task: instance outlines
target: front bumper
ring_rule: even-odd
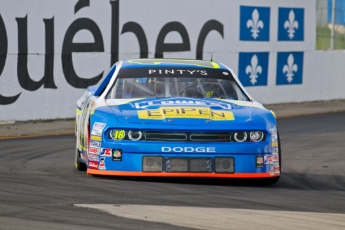
[[[101,170],[88,169],[86,174],[95,175],[113,176],[138,177],[184,177],[191,178],[189,177],[198,178],[270,178],[279,176],[280,174],[271,175],[270,173],[234,173],[230,174],[224,173],[182,173],[152,172],[141,172],[123,171]]]
[[[89,162],[87,172],[89,174],[96,175],[150,177],[180,177],[231,178],[267,178],[280,176],[280,168],[278,155],[273,156],[272,154],[260,153],[240,153],[224,153],[202,154],[180,153],[176,154],[158,153],[154,154],[150,153],[137,153],[121,152],[121,157],[115,158],[109,153],[106,157],[102,152],[99,156],[99,160],[90,165],[90,160]],[[185,170],[179,171],[168,171],[167,161],[173,159],[182,159],[188,162],[204,159],[210,162],[210,167],[206,169],[202,169],[198,172],[191,170],[189,164]],[[159,171],[146,171],[144,165],[144,157],[154,157],[162,159],[162,164]],[[233,164],[232,169],[228,172],[218,172],[215,160],[220,158],[225,159],[232,159]],[[259,158],[261,162],[257,162]]]

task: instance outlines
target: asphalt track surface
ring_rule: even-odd
[[[334,113],[330,114],[279,119],[278,122],[281,139],[283,156],[282,176],[279,182],[272,186],[258,186],[251,181],[221,180],[169,179],[94,177],[74,169],[74,151],[75,139],[73,135],[24,138],[0,140],[0,229],[157,229],[192,229],[174,222],[174,215],[171,215],[172,224],[152,220],[148,221],[131,218],[126,218],[121,215],[113,215],[93,209],[74,206],[77,204],[115,204],[117,208],[123,205],[133,205],[137,209],[148,206],[166,208],[170,207],[183,211],[213,208],[208,210],[252,210],[242,222],[250,221],[252,212],[260,211],[264,214],[258,229],[271,229],[269,223],[280,223],[278,219],[274,219],[274,213],[308,213],[321,214],[319,220],[328,213],[337,216],[339,223],[345,224],[345,113]],[[331,223],[325,229],[342,229],[342,227]],[[208,220],[216,219],[216,212],[208,212]],[[221,229],[221,222],[215,220],[214,229]],[[304,223],[307,229],[315,229],[312,223]]]

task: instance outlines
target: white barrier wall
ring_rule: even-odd
[[[340,87],[345,84],[340,65],[345,61],[345,52],[315,51],[315,0],[282,0],[278,1],[264,0],[219,0],[215,1],[203,0],[185,0],[181,1],[161,0],[29,0],[2,0],[0,4],[0,120],[20,120],[66,118],[74,116],[76,101],[86,87],[97,82],[116,60],[143,57],[165,57],[209,59],[213,53],[213,59],[222,62],[232,68],[248,91],[260,102],[267,103],[296,102],[345,98],[345,91]]]

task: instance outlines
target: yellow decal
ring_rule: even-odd
[[[211,65],[212,63],[213,68],[218,69],[220,69],[220,66],[215,62],[211,61]]]
[[[274,117],[275,119],[276,117],[276,116],[275,112],[271,110],[271,112]]]
[[[278,147],[278,142],[272,142],[272,147]]]
[[[157,109],[147,110],[142,110],[138,111],[138,115],[139,119],[146,119],[161,120],[167,118],[196,118],[216,120],[234,120],[234,116],[232,112],[220,110],[213,110],[209,108],[201,107],[189,107],[185,106],[187,107],[165,107]]]
[[[91,140],[102,141],[102,137],[100,136],[91,136]]]

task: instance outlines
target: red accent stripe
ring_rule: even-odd
[[[236,173],[232,174],[222,173],[178,173],[156,172],[138,172],[118,171],[96,170],[91,169],[87,169],[87,174],[95,175],[116,176],[140,177],[191,177],[212,178],[269,178],[274,177],[280,175],[272,175],[269,173]]]

